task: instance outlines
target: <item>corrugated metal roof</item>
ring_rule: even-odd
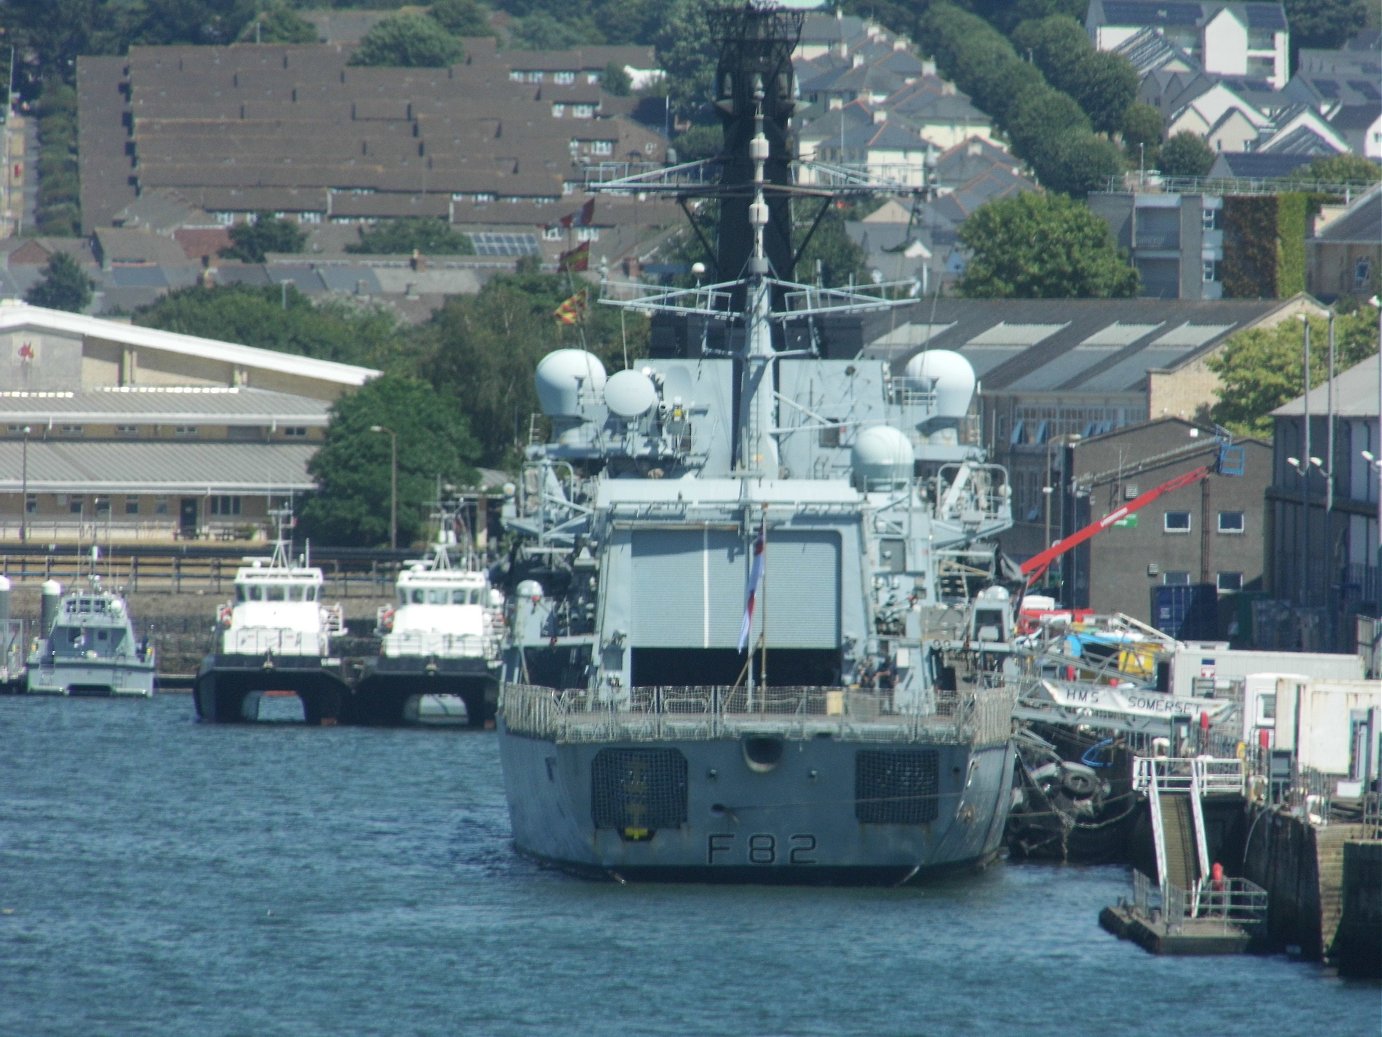
[[[380,373],[373,369],[166,331],[39,307],[12,300],[0,300],[0,333],[37,328],[111,341],[139,347],[305,377],[356,388]]]
[[[225,425],[303,425],[323,427],[327,424],[329,405],[325,401],[272,391],[240,387],[112,387],[78,392],[0,392],[0,422],[42,425],[51,420],[66,422],[118,423],[132,418],[151,423],[198,422]]]
[[[1379,415],[1379,387],[1382,383],[1382,375],[1378,369],[1379,356],[1375,354],[1333,378],[1333,409],[1336,416],[1374,418]],[[1330,403],[1329,382],[1314,386],[1309,395],[1310,413],[1316,416],[1325,414]],[[1300,396],[1273,411],[1272,416],[1291,417],[1302,416],[1304,412],[1305,396]]]
[[[303,443],[280,444],[177,441],[128,443],[30,440],[26,447],[20,439],[0,439],[0,493],[20,493],[26,484],[29,493],[259,493],[308,490],[313,484],[306,467],[317,446]]]

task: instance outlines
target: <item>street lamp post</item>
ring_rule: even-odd
[[[397,550],[397,435],[395,431],[382,425],[371,425],[370,431],[378,433],[387,433],[390,438],[390,544],[391,550]]]
[[[19,535],[21,543],[27,542],[27,446],[31,429],[30,425],[25,425],[22,429],[21,470],[21,498],[20,505],[21,509]]]

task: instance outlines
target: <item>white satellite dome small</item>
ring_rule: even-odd
[[[581,416],[580,397],[583,392],[602,392],[606,384],[606,371],[599,358],[585,350],[569,348],[556,350],[544,356],[537,366],[535,377],[536,389],[542,413],[549,417],[577,418]]]
[[[920,382],[933,384],[936,397],[935,413],[938,417],[961,418],[967,414],[977,382],[973,368],[967,359],[958,353],[948,350],[925,350],[912,357],[905,366],[905,376]]]
[[[658,393],[652,380],[647,374],[637,370],[623,370],[611,375],[605,385],[605,402],[610,412],[620,418],[627,420],[635,419],[647,413],[658,403]]]
[[[851,451],[851,462],[857,485],[866,490],[886,490],[906,486],[912,477],[915,457],[914,451],[906,434],[892,426],[879,425],[865,428],[859,434]]]

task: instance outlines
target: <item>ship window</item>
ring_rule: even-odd
[[[1276,713],[1276,697],[1275,693],[1268,693],[1261,696],[1258,700],[1258,721],[1274,720]]]
[[[425,601],[425,593],[422,588],[417,588],[412,591],[412,602],[415,604],[423,604]]]
[[[261,586],[256,585],[249,587],[250,600],[256,602],[264,600],[263,589]]]
[[[435,589],[429,592],[428,597],[429,604],[434,604],[443,605],[447,603],[447,595],[445,589]]]
[[[280,585],[274,585],[267,588],[267,600],[272,601],[281,601],[285,600],[284,587]]]
[[[242,586],[237,586],[235,589],[235,597],[237,602],[243,602],[247,600],[247,589]]]
[[[317,601],[317,588],[314,586],[310,586],[305,589],[305,600],[310,601]]]

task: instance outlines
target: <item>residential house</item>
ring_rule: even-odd
[[[1148,29],[1162,36],[1170,46],[1191,57],[1206,73],[1266,80],[1277,90],[1288,83],[1289,29],[1281,3],[1245,2],[1158,2],[1154,0],[1091,0],[1085,15],[1085,27],[1097,50],[1111,51]]]
[[[1330,220],[1306,241],[1308,290],[1320,300],[1330,301],[1347,296],[1359,299],[1368,299],[1377,294],[1382,283],[1382,184],[1371,188],[1346,207],[1342,214]]]

